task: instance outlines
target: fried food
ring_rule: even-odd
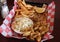
[[[17,0],[17,4],[18,6],[16,10],[15,11],[15,15],[13,19],[12,20],[11,28],[17,33],[22,34],[22,37],[24,37],[30,40],[37,40],[35,41],[40,42],[42,40],[43,36],[44,34],[45,36],[45,32],[46,34],[49,30],[49,27],[47,22],[47,18],[48,14],[47,16],[48,13],[46,7],[47,5],[44,4],[42,7],[33,6],[29,4],[27,4],[26,5],[25,0]]]

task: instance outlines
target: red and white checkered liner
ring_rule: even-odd
[[[5,19],[3,22],[3,23],[0,27],[0,33],[5,37],[12,37],[20,39],[22,39],[25,38],[20,35],[13,32],[10,27],[11,21],[15,13],[16,7],[17,9],[17,3],[16,5],[17,0],[15,0],[14,3],[13,9],[9,12],[9,14]],[[41,42],[45,41],[46,40],[54,38],[53,37],[51,34],[53,30],[54,22],[54,18],[55,10],[55,6],[54,1],[48,5],[48,14],[47,21],[50,27],[49,28],[49,32],[46,34],[45,35],[42,41]]]

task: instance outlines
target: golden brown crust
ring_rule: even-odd
[[[18,33],[18,30],[20,32],[22,31],[23,37],[29,38],[28,39],[30,39],[30,40],[35,40],[36,39],[36,41],[40,42],[43,37],[43,35],[49,31],[49,27],[47,22],[47,17],[48,15],[47,15],[48,13],[46,8],[45,5],[41,8],[41,7],[34,6],[24,3],[24,1],[21,0],[18,0],[17,4],[18,4],[18,9],[15,11],[16,12],[15,15],[12,21],[11,28],[14,30],[16,29],[16,25],[18,26],[20,24],[21,26],[17,27],[17,30],[15,31],[16,33]],[[33,25],[31,27],[28,27],[26,29],[21,28],[22,26],[21,23],[26,23],[27,26],[27,22],[29,23],[29,25]],[[23,21],[24,20],[26,19],[26,20],[30,20],[26,22],[21,22],[21,20]],[[16,21],[18,20],[18,21],[20,21],[21,23],[19,23],[17,24],[17,22]],[[18,19],[22,17],[22,19]],[[27,17],[23,19],[23,17]],[[28,19],[26,19],[26,18],[28,18]],[[20,29],[22,29],[21,31]],[[29,22],[30,22],[30,23]],[[24,24],[23,25],[24,25]],[[17,32],[16,31],[17,31]]]

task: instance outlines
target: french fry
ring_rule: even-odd
[[[19,7],[21,7],[21,8],[24,12],[25,14],[29,14],[29,11],[26,9],[21,1],[19,1],[18,5],[19,3]]]
[[[37,42],[41,42],[41,36],[40,36],[36,38]]]
[[[29,32],[25,32],[24,31],[23,36],[29,36],[31,32],[32,31],[27,31]]]
[[[13,30],[16,29],[16,33],[18,33],[18,32],[22,32],[22,36],[30,40],[36,40],[37,42],[40,42],[43,37],[42,35],[43,35],[49,31],[49,27],[47,23],[47,14],[48,13],[46,9],[46,5],[44,4],[41,9],[41,7],[33,6],[29,4],[26,4],[25,0],[17,0],[17,5],[18,5],[17,9],[15,10],[16,13],[15,14],[14,18],[13,18],[13,22],[12,22],[11,26]],[[26,27],[26,28],[23,26],[24,25],[24,22],[23,23],[18,21],[22,21],[23,19],[20,20],[19,18],[21,18],[22,17],[23,18],[23,17],[26,17],[25,19],[27,20],[26,18],[28,18],[31,19],[29,21],[31,20],[33,22],[33,25],[31,25],[31,27]],[[26,21],[24,20],[26,25],[27,24]],[[29,24],[32,24],[28,22]],[[21,24],[23,24],[22,26]],[[23,29],[22,27],[24,27]],[[27,26],[27,25],[26,26]],[[17,29],[18,28],[18,29]]]

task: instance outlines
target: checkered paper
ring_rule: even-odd
[[[23,35],[21,35],[17,34],[11,30],[11,29],[10,25],[13,17],[14,17],[15,11],[17,7],[17,3],[16,5],[17,0],[15,0],[14,3],[13,9],[9,12],[9,14],[5,19],[3,22],[3,23],[0,27],[0,33],[5,37],[11,37],[21,39],[25,38],[21,36]],[[47,21],[50,27],[49,28],[49,32],[47,32],[44,36],[43,40],[41,42],[45,41],[46,40],[54,38],[53,37],[51,34],[53,30],[54,25],[54,21],[55,9],[55,5],[54,1],[49,4],[47,10],[48,8],[48,14]]]

